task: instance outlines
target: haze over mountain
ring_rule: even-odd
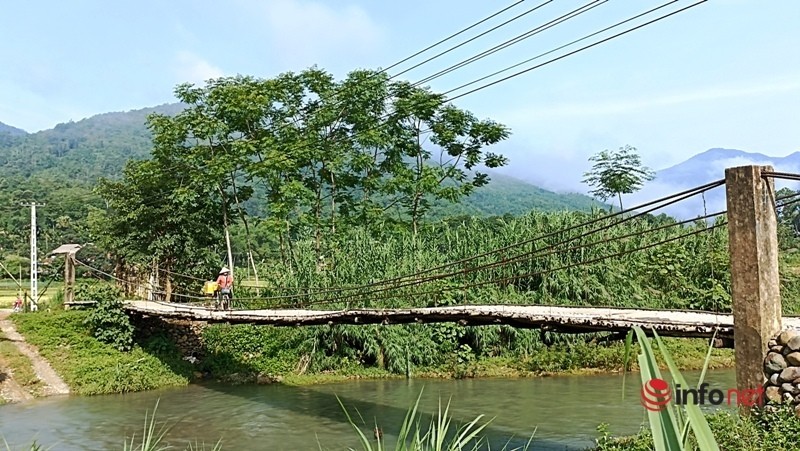
[[[71,180],[79,183],[92,184],[100,177],[117,177],[128,160],[149,158],[151,148],[151,135],[145,124],[147,116],[152,113],[172,115],[182,111],[183,105],[175,103],[138,110],[100,114],[75,122],[62,123],[51,129],[30,134],[18,129],[21,133],[0,134],[0,177],[16,176],[25,178],[35,175]],[[546,190],[524,181],[492,171],[487,171],[493,181],[460,204],[440,207],[445,208],[448,214],[485,215],[519,214],[535,209],[550,211],[557,210],[588,210],[601,204],[588,196],[574,193],[558,193]]]
[[[99,177],[117,177],[128,160],[149,158],[151,146],[151,135],[145,125],[146,118],[150,113],[176,114],[184,107],[180,104],[174,103],[144,109],[100,114],[75,122],[62,123],[51,129],[29,134],[22,130],[0,122],[0,177],[14,176],[29,177],[33,175],[53,177],[91,184]],[[648,182],[640,192],[622,197],[626,208],[663,196],[723,178],[725,168],[750,164],[771,164],[777,171],[800,172],[800,151],[781,157],[735,149],[711,148],[678,164],[657,171],[655,180]],[[514,177],[502,172],[490,171],[492,182],[459,205],[452,206],[447,211],[452,214],[479,215],[516,214],[535,209],[545,210],[588,209],[599,204],[588,196],[577,193],[558,193],[541,187],[529,181],[541,175],[533,171]],[[705,202],[698,196],[662,210],[671,215],[684,218],[725,209],[724,187],[706,193]],[[798,183],[778,182],[777,186],[797,189]]]
[[[777,157],[735,149],[712,148],[671,167],[658,170],[654,180],[646,184],[640,192],[628,196],[627,202],[630,206],[724,178],[726,168],[749,165],[772,165],[776,171],[785,172],[800,173],[800,151],[783,157]],[[696,196],[664,209],[667,213],[677,217],[686,218],[724,210],[726,209],[725,189],[724,185],[707,192],[705,196],[705,207],[701,196]],[[798,189],[798,183],[776,180],[776,188],[788,187],[794,189]]]

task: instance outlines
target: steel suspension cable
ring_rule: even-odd
[[[654,211],[684,200],[706,191],[724,185],[724,179],[669,195],[608,215],[595,218],[591,220],[562,229],[554,231],[475,255],[406,275],[391,278],[367,284],[321,290],[313,294],[317,295],[321,294],[336,293],[383,286],[388,284],[406,282],[406,279],[418,278],[422,275],[441,270],[495,254],[543,239],[570,232],[647,207],[644,211],[639,212],[607,225],[596,228],[559,244],[579,239],[635,219]],[[269,297],[262,299],[282,299],[304,297],[309,294],[297,294]]]
[[[365,293],[357,293],[339,297],[314,301],[310,304],[322,304],[346,301],[358,297],[405,287],[413,286],[454,276],[475,273],[482,270],[495,268],[515,263],[532,261],[537,258],[578,250],[629,238],[659,231],[711,218],[725,214],[725,210],[645,230],[614,237],[581,244],[564,249],[557,247],[579,238],[565,240],[535,251],[526,252],[511,258],[460,271],[456,271],[445,274],[441,274],[403,284],[372,290]]]

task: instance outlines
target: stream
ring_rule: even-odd
[[[307,450],[361,448],[357,436],[339,404],[339,399],[368,438],[372,439],[375,422],[382,428],[385,443],[393,449],[393,441],[407,412],[421,394],[419,407],[425,427],[437,412],[440,399],[443,409],[450,400],[450,412],[456,421],[467,422],[482,414],[491,422],[484,431],[493,450],[524,445],[533,434],[532,450],[569,450],[590,448],[598,436],[597,425],[607,422],[612,435],[635,434],[646,421],[645,411],[640,402],[640,375],[634,372],[626,376],[623,400],[623,376],[617,375],[561,376],[540,378],[439,380],[429,379],[393,380],[358,380],[339,383],[297,387],[278,384],[235,386],[208,384],[140,393],[86,397],[66,396],[38,399],[24,403],[0,406],[0,433],[12,450],[29,449],[34,440],[48,450],[91,450],[122,449],[124,440],[135,434],[137,444],[141,438],[146,412],[151,411],[158,401],[157,423],[170,427],[166,437],[169,443],[183,450],[189,443],[210,449],[220,438],[224,449]],[[713,388],[727,389],[735,386],[734,370],[709,371],[706,379]],[[700,372],[688,372],[684,375],[691,384],[697,380]]]

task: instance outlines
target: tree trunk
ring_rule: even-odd
[[[234,199],[236,203],[239,214],[245,228],[246,236],[246,242],[249,262],[252,268],[256,284],[256,292],[257,296],[260,296],[260,292],[258,274],[253,257],[250,236],[249,225],[239,200],[235,180],[235,174],[231,174],[232,186],[233,187]]]
[[[620,211],[623,211],[623,205],[622,200],[621,193],[616,193],[618,194],[618,198],[620,207]]]
[[[412,218],[413,234],[416,235],[418,231],[418,212],[419,204],[422,194],[421,192],[417,192],[414,197],[412,211]]]
[[[227,203],[225,194],[220,185],[218,185],[218,190],[221,196],[223,204],[222,206],[223,212],[223,224],[226,243],[227,251],[228,267],[231,273],[234,274],[234,264],[232,256],[232,251],[230,239],[229,226],[229,221],[227,207]]]
[[[335,234],[336,230],[336,226],[335,222],[336,218],[336,205],[335,201],[336,195],[336,187],[335,178],[333,173],[331,170],[330,174],[331,188],[331,233]]]

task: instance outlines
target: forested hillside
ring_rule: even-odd
[[[64,242],[90,242],[86,221],[89,206],[103,207],[103,202],[92,191],[99,178],[118,179],[127,161],[149,159],[153,147],[152,136],[146,125],[147,117],[154,113],[172,117],[184,109],[185,104],[173,103],[145,109],[101,114],[79,121],[60,124],[52,129],[30,134],[5,124],[0,124],[0,201],[3,205],[0,220],[0,253],[4,261],[15,266],[27,267],[30,215],[29,209],[19,206],[20,202],[38,201],[47,205],[38,210],[38,223],[40,230],[40,246],[44,252]],[[489,173],[490,182],[459,202],[433,201],[427,220],[469,216],[519,215],[534,210],[544,211],[587,210],[602,205],[586,195],[556,193],[492,171],[484,171]],[[255,212],[263,210],[264,200],[257,195],[244,205]],[[234,239],[241,235],[234,230]]]
[[[27,132],[23,130],[4,123],[0,122],[0,136],[4,135],[18,136],[27,134]]]
[[[154,113],[170,115],[178,112],[183,108],[178,104],[167,104],[156,107],[126,112],[105,113],[75,122],[58,124],[55,128],[31,134],[14,134],[0,141],[0,177],[39,175],[93,183],[100,176],[115,177],[128,160],[147,158],[152,147],[151,134],[145,126],[147,115]]]

